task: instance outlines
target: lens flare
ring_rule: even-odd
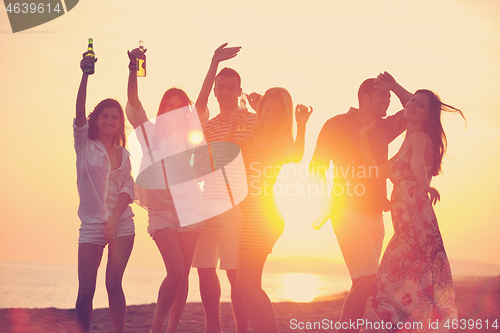
[[[189,132],[188,137],[189,142],[193,144],[198,144],[202,142],[203,138],[203,133],[197,130],[193,130]]]

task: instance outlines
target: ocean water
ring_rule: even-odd
[[[54,307],[64,309],[74,308],[78,288],[77,265],[43,264],[0,262],[0,308],[41,308]],[[321,275],[300,273],[277,273],[263,272],[263,288],[268,294],[273,302],[288,301],[307,302],[316,297],[340,293],[349,289],[351,281],[348,276]],[[165,275],[165,270],[160,268],[156,269],[127,267],[124,275],[123,286],[128,305],[150,304],[156,302],[158,289]],[[101,265],[99,272],[96,291],[94,299],[94,308],[103,308],[108,306],[104,282],[105,265]],[[190,276],[190,289],[187,302],[200,302],[197,270],[192,268]],[[222,292],[221,301],[230,303],[230,286],[224,271],[218,271]]]

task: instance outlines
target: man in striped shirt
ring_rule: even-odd
[[[205,333],[222,332],[220,321],[220,283],[216,271],[217,264],[220,257],[220,268],[226,270],[231,287],[231,299],[238,333],[247,332],[248,322],[241,300],[236,292],[236,272],[238,257],[239,236],[242,222],[242,217],[239,205],[228,211],[206,221],[206,226],[202,232],[198,241],[192,265],[198,269],[200,285],[200,292],[206,318],[206,328]],[[215,81],[214,94],[219,105],[220,113],[208,122],[204,129],[206,142],[222,142],[227,131],[231,124],[230,117],[233,111],[238,110],[238,99],[242,93],[240,75],[231,68],[224,68],[216,75],[218,64],[222,61],[233,58],[239,51],[239,47],[228,48],[226,43],[216,49],[208,72],[204,81],[196,105],[207,105],[210,92]],[[204,185],[204,197],[207,205],[217,205],[228,196],[226,185],[213,182],[208,178]],[[236,141],[251,133],[257,122],[257,117],[255,113],[248,113],[246,131],[237,131]],[[235,185],[247,186],[246,179],[242,179],[242,184]],[[216,164],[211,168],[217,168]]]

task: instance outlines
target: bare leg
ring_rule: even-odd
[[[236,282],[237,286],[237,290],[243,300],[244,306],[252,327],[255,333],[274,333],[279,331],[273,306],[269,298],[265,292],[261,287],[261,280],[263,269],[268,253],[261,251],[249,249],[241,249],[240,247]]]
[[[216,272],[216,268],[198,268],[200,292],[206,320],[206,326],[205,333],[221,333],[220,312],[220,303],[221,289],[219,280]]]
[[[226,273],[230,283],[231,287],[231,298],[232,306],[236,324],[236,333],[247,333],[248,329],[248,325],[249,321],[245,311],[244,305],[242,299],[237,290],[236,283],[237,269],[233,269],[231,270],[227,270]]]
[[[106,287],[108,295],[109,305],[109,309],[115,333],[123,333],[124,331],[126,315],[126,302],[124,293],[122,287],[122,280],[125,269],[133,247],[134,239],[134,235],[114,238],[108,245],[108,259],[106,271]]]
[[[77,299],[75,308],[76,312],[76,317],[79,333],[89,333],[92,317],[92,303],[96,286],[97,273],[102,257],[104,247],[99,245],[87,243],[81,243],[78,248],[78,274],[79,286]]]
[[[191,265],[196,245],[199,235],[199,231],[189,231],[185,232],[178,232],[178,236],[184,260],[184,269],[181,283],[173,304],[169,312],[169,321],[166,333],[175,333],[185,305],[188,293],[189,286],[189,282],[188,278],[190,273]]]
[[[364,276],[354,279],[353,280],[353,284],[349,293],[344,303],[340,320],[341,323],[347,322],[351,321],[356,322],[357,319],[362,319],[364,316],[366,305],[371,293],[376,276],[377,275],[371,275],[369,276]],[[337,332],[355,333],[359,333],[359,330],[351,329],[341,329]]]
[[[151,331],[151,333],[161,333],[163,328],[163,323],[177,295],[177,292],[181,284],[184,272],[184,257],[181,248],[177,231],[174,229],[165,228],[156,232],[154,239],[161,254],[167,271],[167,275],[160,286],[153,324]]]

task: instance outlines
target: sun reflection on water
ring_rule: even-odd
[[[279,298],[295,302],[311,302],[315,298],[321,295],[323,292],[322,288],[320,287],[321,283],[319,276],[315,274],[301,273],[286,273],[281,276],[281,287],[279,292]]]

